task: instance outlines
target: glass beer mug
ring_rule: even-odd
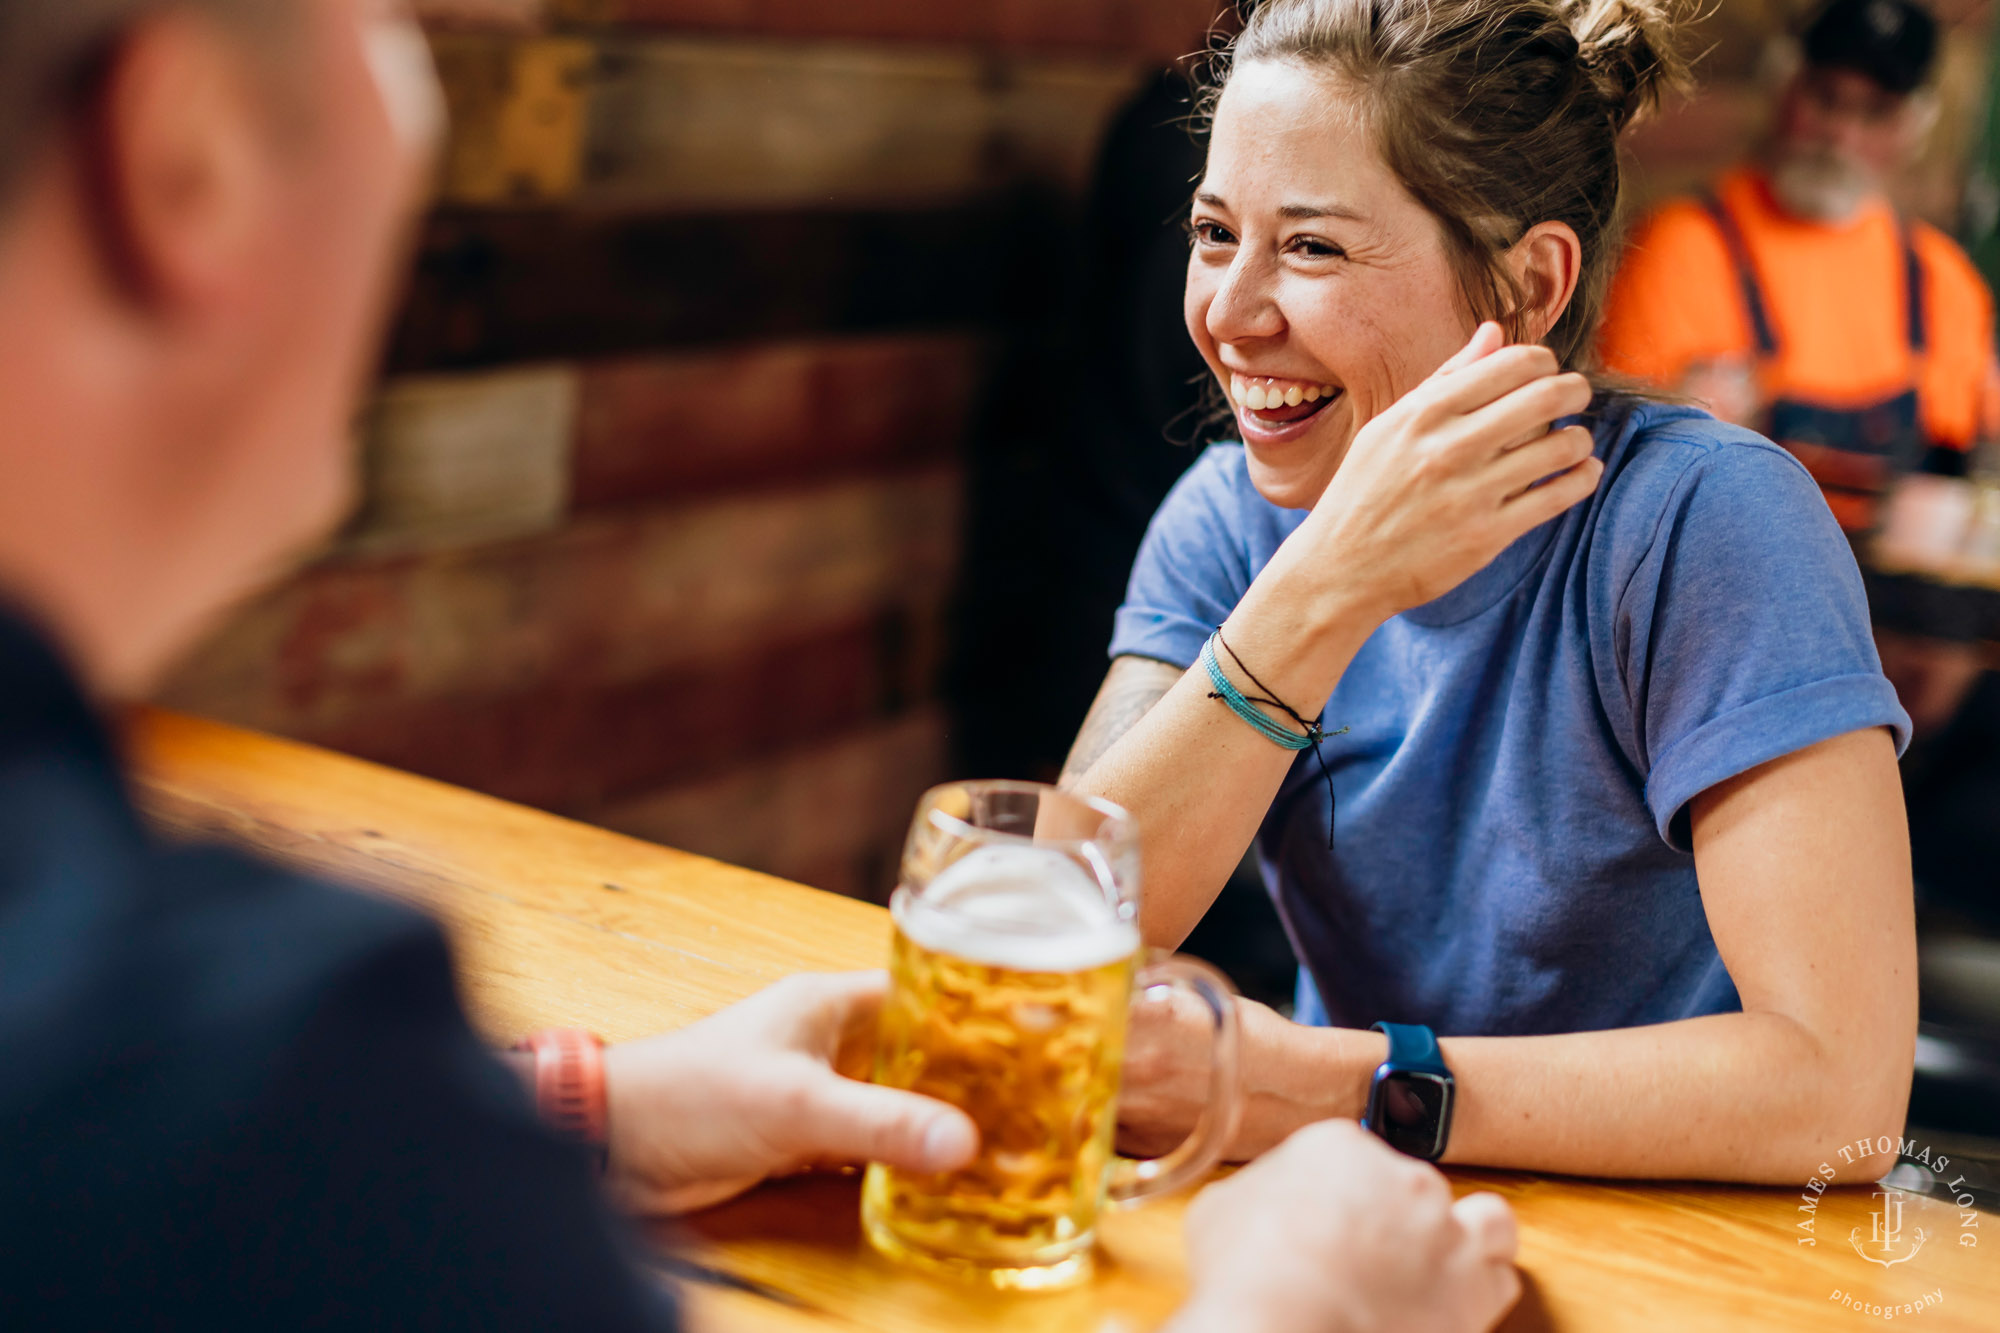
[[[1007,1289],[1048,1289],[1087,1277],[1099,1215],[1107,1203],[1124,1204],[1192,1182],[1217,1163],[1238,1120],[1234,991],[1220,972],[1192,959],[1143,960],[1138,922],[1138,842],[1130,815],[1107,802],[1077,798],[1040,784],[995,781],[946,785],[929,791],[918,806],[891,908],[895,923],[890,990],[880,1021],[874,1081],[941,1099],[966,1111],[980,1128],[979,1156],[963,1170],[929,1175],[871,1165],[863,1189],[863,1228],[875,1247],[893,1258]],[[1136,1163],[1114,1157],[1113,1140],[1128,1013],[1135,991],[1184,988],[1206,1004],[1214,1024],[1211,1101],[1186,1143],[1164,1158]]]

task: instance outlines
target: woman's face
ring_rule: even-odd
[[[1258,492],[1276,505],[1303,510],[1316,504],[1360,428],[1430,374],[1470,337],[1476,322],[1464,305],[1439,226],[1383,164],[1361,123],[1356,100],[1332,78],[1286,63],[1250,63],[1235,69],[1216,110],[1206,171],[1192,211],[1194,234],[1184,307],[1189,331],[1231,404]]]

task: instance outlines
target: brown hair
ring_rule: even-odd
[[[1265,0],[1215,66],[1205,104],[1211,111],[1233,64],[1278,60],[1325,71],[1361,93],[1361,110],[1379,152],[1407,190],[1441,224],[1464,298],[1476,318],[1498,320],[1518,341],[1524,296],[1501,258],[1535,224],[1556,220],[1572,227],[1582,246],[1581,275],[1569,305],[1543,339],[1567,369],[1589,368],[1604,292],[1618,257],[1621,176],[1617,140],[1628,124],[1666,89],[1684,85],[1687,69],[1672,46],[1668,0]]]

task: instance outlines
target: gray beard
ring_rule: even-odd
[[[1853,219],[1878,192],[1876,180],[1844,159],[1822,154],[1791,153],[1773,160],[1768,179],[1779,204],[1796,216],[1817,222],[1840,223]]]

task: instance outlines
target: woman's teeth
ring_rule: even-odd
[[[1281,383],[1251,383],[1240,375],[1232,377],[1232,396],[1237,403],[1252,411],[1270,410],[1316,402],[1323,398],[1332,398],[1337,391],[1334,385],[1314,385],[1297,382]]]

